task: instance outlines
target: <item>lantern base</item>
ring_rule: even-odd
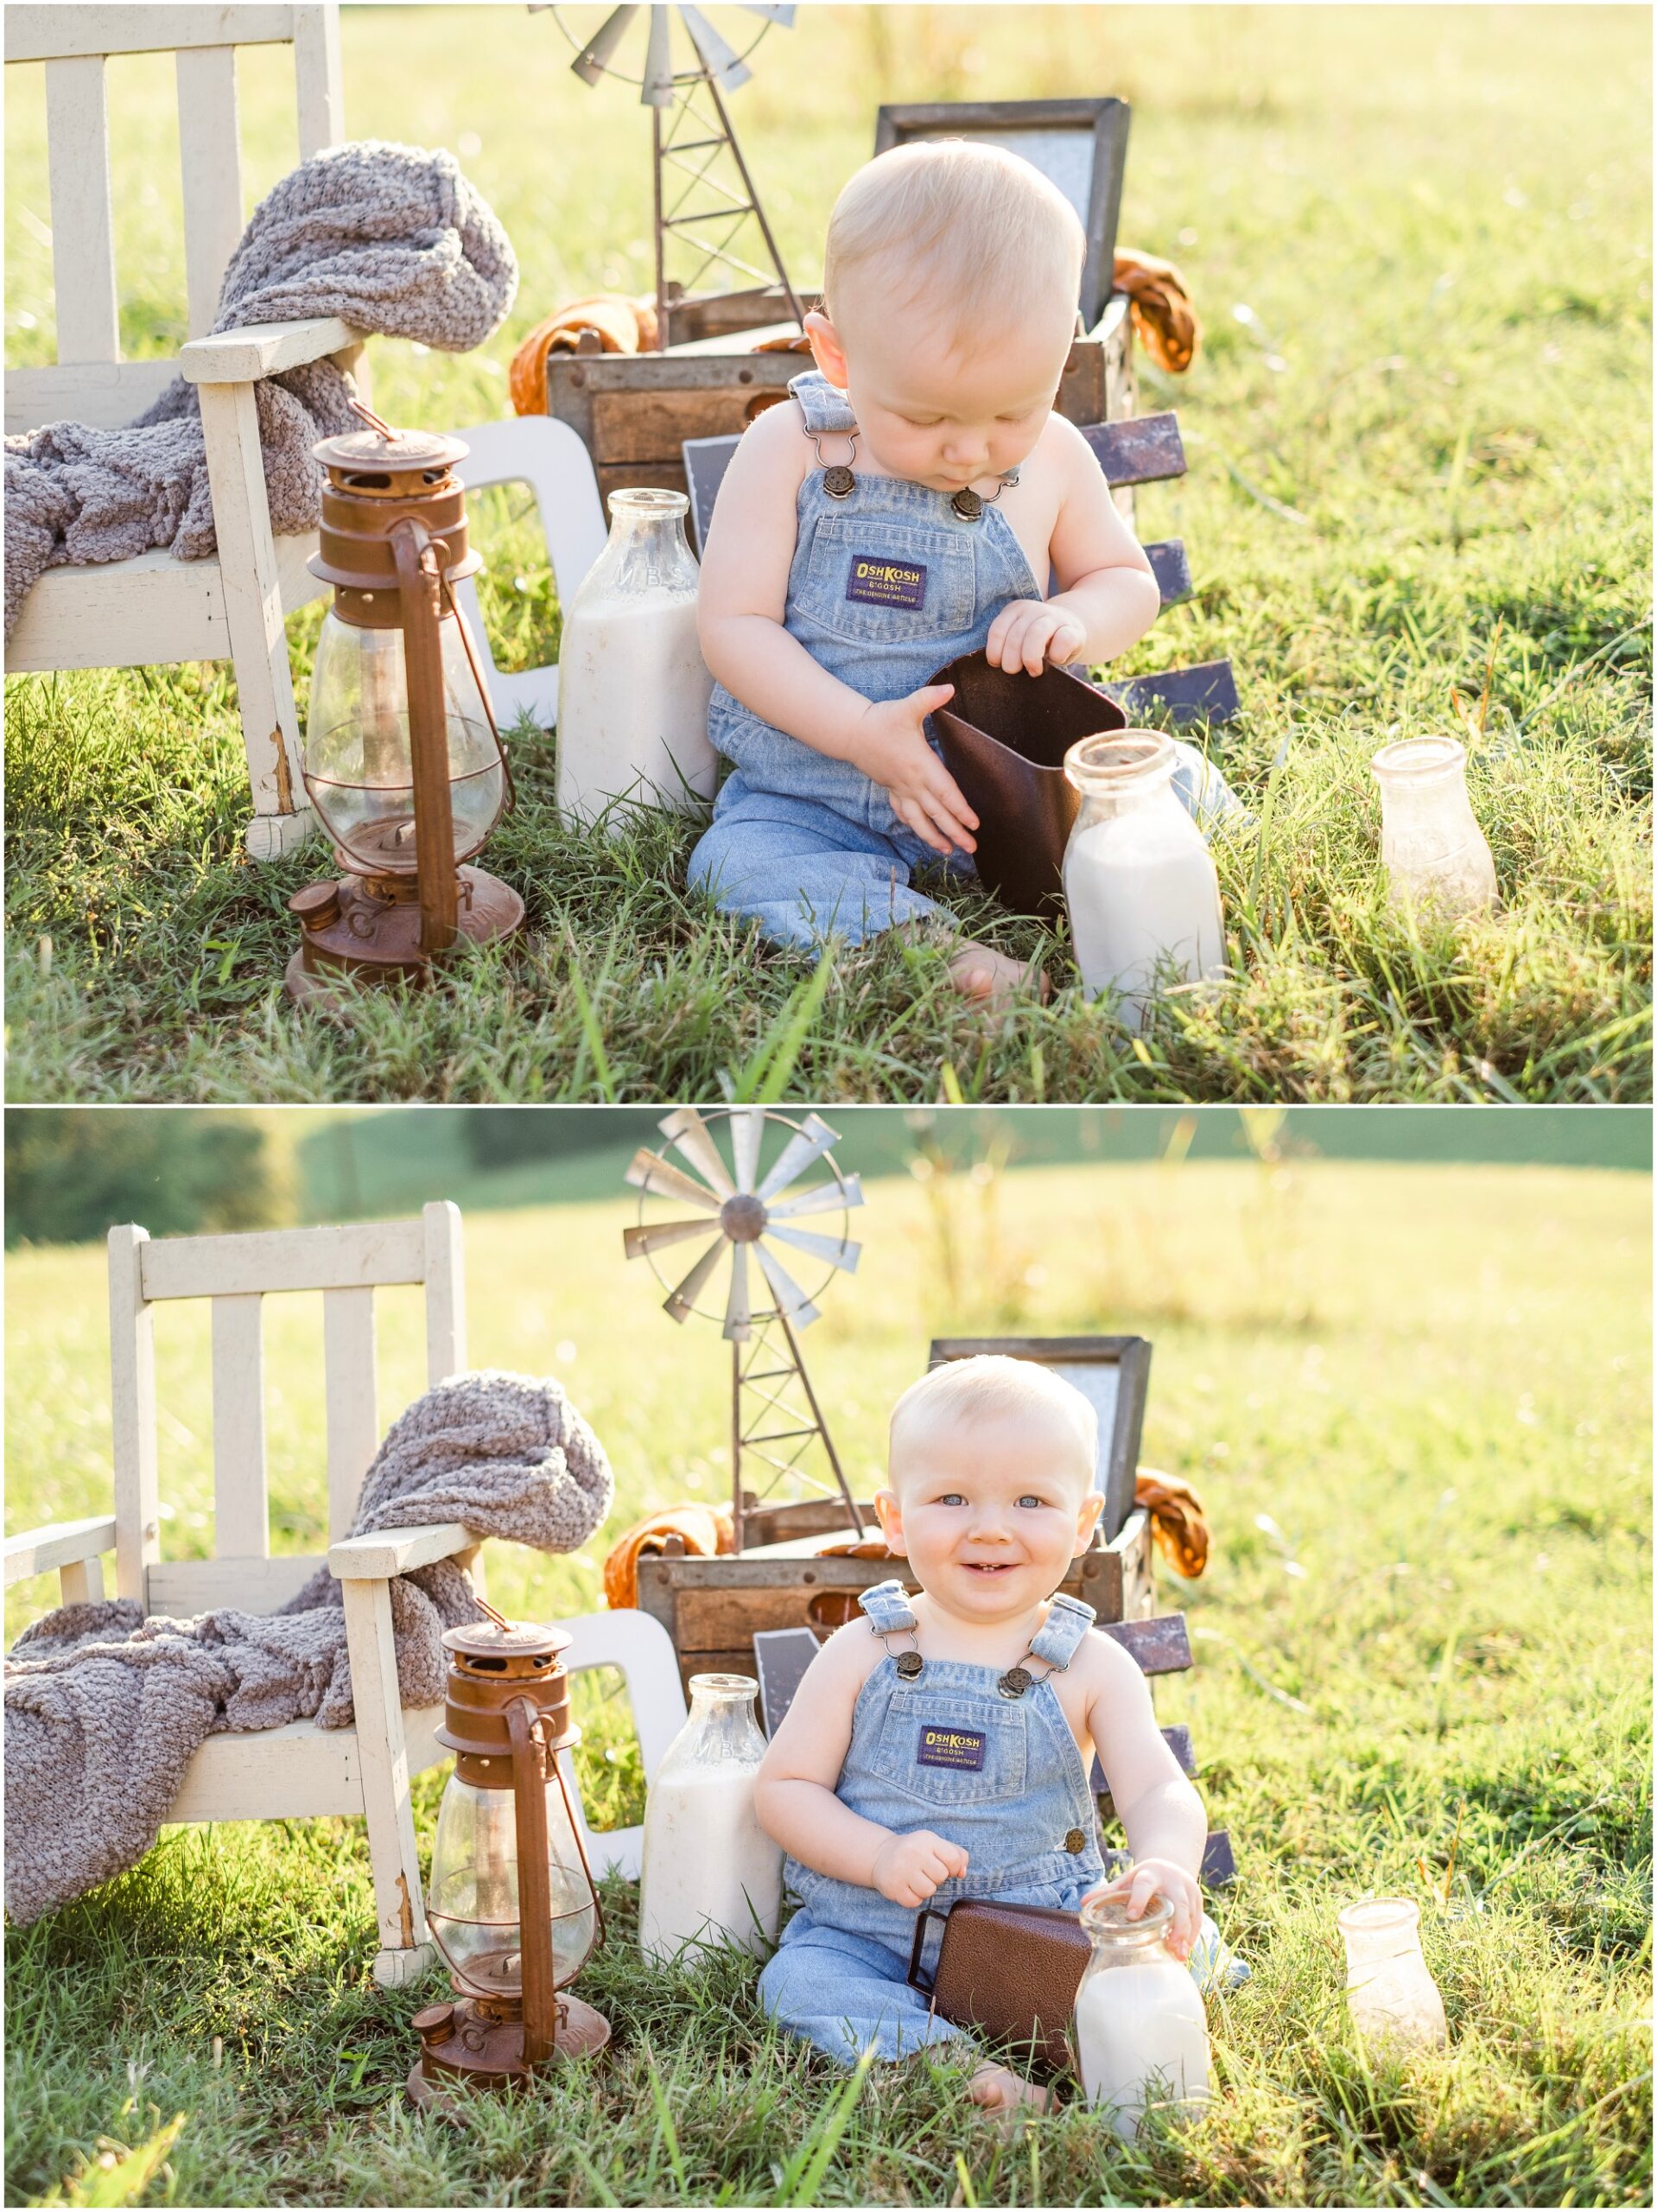
[[[384,886],[348,876],[333,882],[308,886],[289,903],[302,920],[302,942],[287,963],[283,984],[293,1001],[338,1009],[343,1001],[334,986],[346,976],[367,982],[388,982],[400,977],[415,985],[429,981],[435,957],[420,947],[421,909],[410,884],[386,882]],[[456,870],[460,889],[458,937],[478,944],[498,940],[515,933],[525,917],[524,903],[516,890],[484,870],[464,865]]]
[[[458,2100],[473,2093],[524,2088],[559,2060],[594,2056],[607,2046],[612,2034],[608,2022],[594,2008],[568,1993],[559,1997],[556,2048],[549,2060],[531,2068],[523,2057],[524,2024],[521,2018],[502,2017],[501,2007],[468,1999],[431,2007],[416,2017],[414,2024],[422,2034],[422,2054],[407,2076],[406,2093],[417,2108],[459,2118]]]

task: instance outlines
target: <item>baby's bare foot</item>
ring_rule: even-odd
[[[1049,2101],[1047,2092],[996,2063],[986,2062],[975,2069],[968,2082],[968,2094],[975,2104],[992,2112],[1009,2113],[1025,2106],[1045,2111]]]
[[[993,948],[968,942],[949,960],[949,974],[954,986],[963,996],[990,1009],[1000,1010],[1017,990],[1033,987],[1044,1001],[1050,987],[1044,973],[1034,972]]]

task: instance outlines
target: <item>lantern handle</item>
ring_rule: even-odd
[[[504,811],[515,810],[517,793],[511,767],[496,721],[489,696],[464,618],[455,601],[447,576],[440,562],[439,576],[442,594],[454,619],[505,778],[507,794]]]
[[[346,406],[362,420],[376,430],[389,442],[394,442],[401,434],[381,418],[359,397],[352,396],[346,398]]]
[[[548,1750],[547,1758],[558,1781],[571,1831],[574,1836],[589,1891],[593,1897],[598,1924],[598,1940],[600,1943],[607,1942],[607,1932],[601,1898],[592,1874],[582,1834],[582,1824],[570,1803],[569,1793],[562,1766],[556,1750]]]

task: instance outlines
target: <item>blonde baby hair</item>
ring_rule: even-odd
[[[1095,1481],[1098,1416],[1090,1402],[1071,1385],[1036,1362],[1003,1355],[981,1355],[939,1363],[899,1397],[891,1415],[888,1458],[889,1477],[895,1485],[901,1459],[917,1443],[949,1427],[1009,1418],[1044,1421],[1073,1448],[1075,1469],[1087,1488]]]
[[[858,294],[870,274],[897,288],[904,306],[936,309],[955,348],[982,336],[985,321],[1019,323],[1061,304],[1074,313],[1087,249],[1083,227],[1063,193],[1028,162],[1002,149],[959,139],[929,139],[892,149],[860,168],[842,189],[831,213],[825,250],[823,297],[828,316],[843,332],[848,314],[855,326]]]

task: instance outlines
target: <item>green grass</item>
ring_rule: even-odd
[[[845,2078],[778,2041],[755,2010],[752,1962],[724,1955],[672,1974],[641,1963],[625,1884],[610,1888],[613,1941],[581,1980],[617,2028],[613,2053],[454,2132],[403,2109],[411,2014],[441,1983],[393,1996],[371,1985],[372,1904],[360,1825],[340,1821],[172,1833],[134,1873],[7,1942],[8,2200],[37,2202],[108,2156],[151,2145],[150,2201],[183,2203],[1649,2204],[1649,1185],[1586,1169],[1169,1161],[872,1182],[864,1267],[828,1301],[808,1356],[854,1479],[873,1469],[891,1398],[921,1370],[932,1332],[1138,1329],[1155,1343],[1145,1458],[1198,1484],[1217,1537],[1209,1573],[1187,1586],[1159,1567],[1161,1600],[1188,1613],[1197,1665],[1159,1688],[1161,1718],[1192,1726],[1210,1820],[1232,1833],[1242,1879],[1213,1905],[1254,1979],[1213,2006],[1219,2091],[1207,2122],[1123,2150],[1076,2113],[1006,2136],[962,2113],[958,2083],[920,2068],[870,2076],[848,2109]],[[559,1372],[606,1440],[619,1478],[613,1531],[643,1506],[721,1491],[726,1364],[717,1336],[655,1318],[649,1282],[619,1259],[619,1201],[476,1216],[467,1224],[472,1353],[479,1362]],[[101,1255],[87,1249],[15,1253],[6,1262],[8,1527],[106,1508],[110,1450]],[[1451,2050],[1397,2069],[1369,2064],[1344,2023],[1336,1910],[1369,1890],[1414,1895],[1451,2024]],[[324,1514],[316,1319],[304,1300],[268,1300],[273,1518],[280,1549],[314,1546]],[[212,1482],[206,1313],[183,1306],[157,1331],[166,1554],[210,1548]],[[491,1547],[491,1595],[507,1610],[544,1618],[595,1604],[604,1535],[571,1560]],[[411,1294],[382,1294],[383,1419],[419,1387],[421,1330]],[[594,1708],[586,1783],[622,1812],[637,1786],[613,1711]],[[441,1771],[419,1785],[418,1825],[429,1851]],[[16,1592],[8,1630],[51,1598],[44,1582]]]
[[[430,994],[365,1000],[338,1020],[290,1012],[277,992],[293,931],[283,905],[321,855],[255,870],[239,854],[246,805],[229,670],[200,666],[7,683],[10,1095],[39,1099],[585,1099],[736,1095],[886,1099],[1637,1099],[1649,1096],[1649,36],[1635,10],[1164,9],[811,10],[767,42],[734,111],[788,257],[809,276],[836,186],[870,148],[878,101],[1117,90],[1135,104],[1121,236],[1181,261],[1206,322],[1207,350],[1188,379],[1141,376],[1141,408],[1178,406],[1191,473],[1141,496],[1141,531],[1187,540],[1197,588],[1118,669],[1231,657],[1246,711],[1213,747],[1264,825],[1220,846],[1230,974],[1212,996],[1171,998],[1137,1042],[1082,999],[1066,943],[968,895],[962,920],[1014,953],[1045,957],[1056,995],[986,1030],[953,1001],[935,946],[876,943],[817,977],[683,888],[693,826],[658,821],[600,844],[558,823],[550,739],[523,734],[514,753],[522,803],[490,855],[529,900],[530,927],[510,950],[467,958]],[[550,20],[506,9],[345,11],[346,110],[354,132],[454,145],[512,234],[524,270],[518,304],[494,342],[458,360],[377,341],[375,400],[396,418],[454,427],[505,412],[505,361],[533,321],[581,289],[648,282],[648,152],[637,105],[574,79]],[[1387,736],[1446,728],[1470,736],[1471,795],[1496,855],[1501,912],[1452,933],[1402,926],[1382,906],[1368,754]],[[167,62],[158,56],[113,69],[117,198],[124,342],[135,356],[175,345],[182,294]],[[41,72],[8,73],[7,360],[51,358]],[[488,618],[505,665],[530,662],[556,642],[557,613],[523,500],[482,501]],[[277,56],[254,52],[242,68],[250,192],[268,188],[295,157]],[[290,623],[302,712],[316,610]]]

